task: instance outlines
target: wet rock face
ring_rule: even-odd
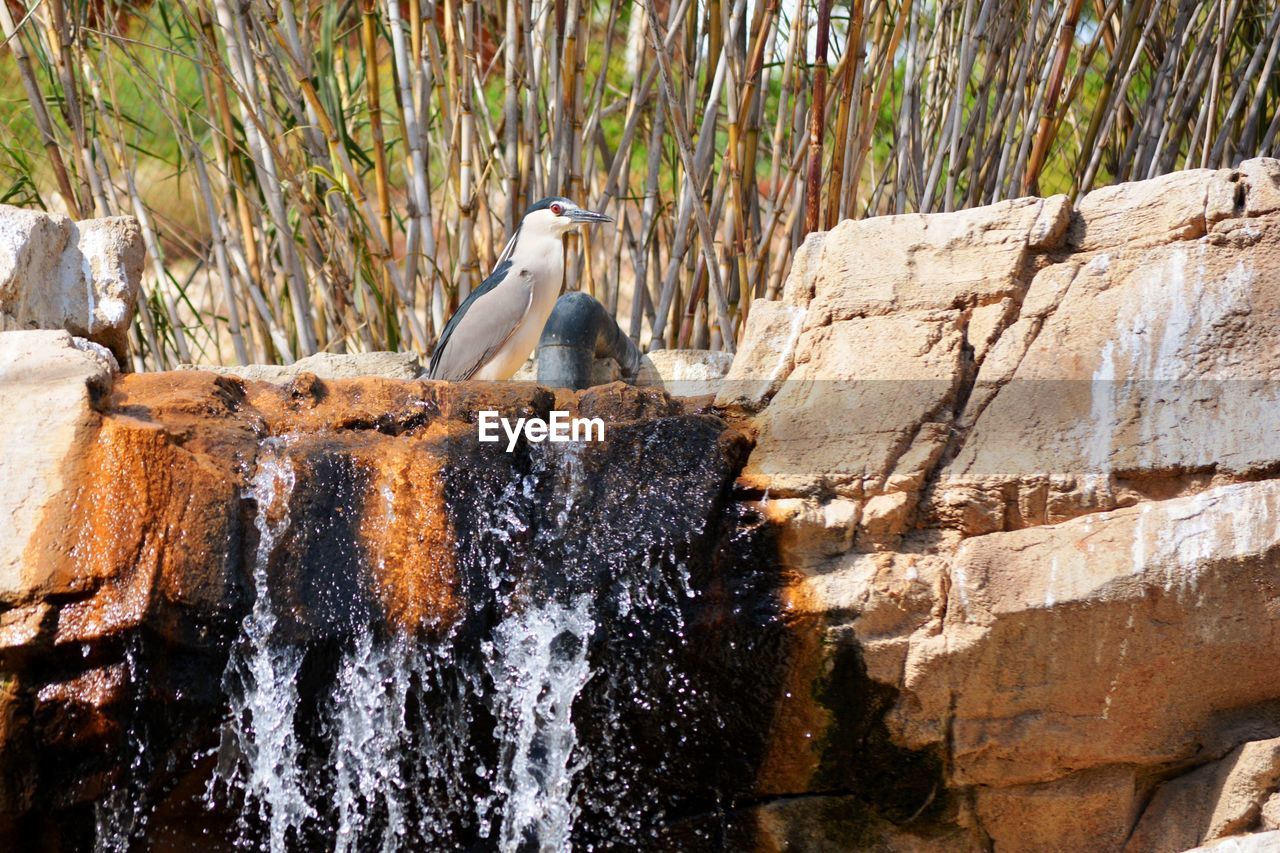
[[[661,848],[664,838],[717,845],[727,830],[713,815],[766,790],[769,741],[801,642],[786,616],[776,546],[758,514],[734,500],[734,484],[750,443],[715,415],[688,411],[664,394],[617,385],[559,396],[532,386],[455,385],[375,379],[322,381],[304,374],[285,386],[186,371],[128,376],[86,393],[85,423],[63,460],[56,526],[36,525],[0,620],[0,823],[8,832],[49,845],[220,844],[240,839],[265,848],[331,847],[344,834],[437,846],[607,843],[624,836]],[[475,422],[481,408],[510,417],[544,415],[553,407],[605,421],[605,441],[579,444],[480,443]]]

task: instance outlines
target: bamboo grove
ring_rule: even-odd
[[[735,348],[754,298],[776,298],[794,250],[807,234],[851,217],[952,210],[1029,194],[1082,194],[1097,186],[1193,167],[1221,167],[1276,150],[1280,123],[1280,7],[1267,0],[675,0],[348,0],[334,3],[311,0],[0,0],[0,200],[84,217],[131,214],[141,223],[149,259],[135,335],[136,367],[291,360],[316,351],[429,350],[452,309],[481,281],[528,203],[556,193],[617,217],[617,228],[570,238],[566,287],[591,291],[645,347]]]

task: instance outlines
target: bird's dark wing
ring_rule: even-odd
[[[506,281],[511,272],[510,260],[500,264],[494,271],[464,302],[446,325],[430,362],[428,375],[430,379],[463,380],[471,378],[507,341],[528,310],[532,295],[530,283],[516,280]],[[494,292],[505,281],[503,297]]]

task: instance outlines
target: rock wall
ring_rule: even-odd
[[[911,817],[874,815],[875,842],[848,834],[856,803],[785,802],[762,810],[756,820],[780,850],[800,836],[811,849],[1185,850],[1224,836],[1278,827],[1280,700],[1280,372],[1280,161],[1252,160],[1233,170],[1198,170],[1094,191],[1073,208],[1062,198],[1014,200],[963,212],[850,221],[806,240],[779,301],[753,304],[746,340],[717,401],[749,422],[757,442],[740,480],[780,530],[785,562],[797,573],[790,597],[820,640],[813,685],[794,712],[815,725],[781,749],[808,754],[782,793],[822,791],[823,762],[840,746],[839,687],[820,674],[843,654],[856,653],[870,678],[894,696],[882,716],[894,744],[935,757],[944,772],[932,806]]]

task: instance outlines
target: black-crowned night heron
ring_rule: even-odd
[[[506,380],[512,377],[532,353],[558,297],[563,279],[563,235],[578,225],[613,221],[611,217],[583,209],[564,197],[550,197],[531,205],[500,257],[495,269],[475,291],[463,302],[443,330],[429,365],[428,378],[447,380]]]

